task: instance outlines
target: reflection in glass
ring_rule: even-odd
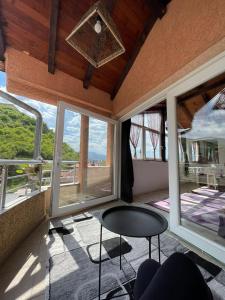
[[[224,130],[225,126],[225,91],[223,87],[214,91],[209,89],[206,94],[194,93],[180,96],[177,100],[178,145],[179,155],[179,175],[180,197],[181,223],[187,226],[191,223],[208,229],[221,238],[225,238],[225,134]]]
[[[114,129],[113,125],[103,121],[77,113],[73,111],[65,110],[64,123],[64,132],[63,136],[61,162],[59,204],[60,207],[76,203],[81,203],[98,198],[108,196],[113,194],[113,151]]]

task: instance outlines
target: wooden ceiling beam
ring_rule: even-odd
[[[5,62],[1,60],[0,61],[0,71],[6,72],[5,71]]]
[[[193,117],[191,113],[185,104],[186,103],[181,102],[180,104],[179,102],[179,105],[185,113],[189,120],[190,121],[192,121]]]
[[[220,87],[220,86],[225,84],[225,77],[222,79],[210,84],[206,85],[202,85],[195,88],[189,92],[183,95],[178,97],[179,101],[179,103],[188,100],[188,99],[198,95],[201,95],[208,92],[209,91],[214,89]]]
[[[51,12],[50,19],[49,36],[48,55],[48,72],[54,74],[55,70],[55,64],[56,46],[57,32],[58,22],[59,8],[60,0],[52,0],[51,3]]]
[[[3,23],[1,15],[0,18],[0,61],[4,61],[5,59],[5,55],[4,57],[6,47],[5,38],[3,28]]]
[[[164,16],[167,10],[166,3],[165,5],[164,1],[160,0],[147,0],[148,4],[149,4],[150,10],[152,10],[156,12],[156,13],[160,19]]]
[[[205,93],[201,94],[201,95],[206,105],[210,100],[210,98],[207,93]]]
[[[84,80],[83,81],[83,87],[86,89],[88,89],[89,85],[90,85],[91,79],[93,75],[94,70],[94,66],[93,65],[89,63],[86,71]]]
[[[140,50],[146,39],[153,27],[155,23],[158,18],[162,18],[163,16],[166,12],[166,6],[162,4],[163,3],[157,0],[150,0],[152,1],[148,1],[149,6],[152,11],[152,15],[151,16],[147,21],[142,32],[139,36],[127,63],[120,76],[115,86],[111,95],[111,97],[112,101],[115,97],[123,82],[131,68]]]
[[[88,66],[86,70],[85,75],[83,82],[83,87],[86,89],[88,89],[89,86],[94,72],[95,67],[92,64],[88,63]],[[112,14],[116,1],[117,0],[107,0],[106,4],[105,4],[107,8],[109,13]]]

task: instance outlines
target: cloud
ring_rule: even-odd
[[[190,139],[204,139],[208,140],[213,139],[224,139],[225,117],[225,110],[223,109],[218,110],[214,108],[218,100],[218,95],[216,95],[216,96],[200,109],[196,114],[192,122],[192,129],[184,135],[186,137]]]

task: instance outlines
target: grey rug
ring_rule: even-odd
[[[98,220],[99,212],[94,212],[91,219],[80,216],[81,221],[75,222],[72,217],[52,220],[51,227],[63,226],[67,229],[72,230],[70,234],[62,235],[53,230],[49,236],[50,274],[49,272],[50,287],[49,296],[50,300],[70,299],[81,300],[96,300],[98,295],[99,243],[100,225]],[[111,299],[112,296],[118,296],[132,290],[138,268],[143,261],[148,258],[148,241],[144,239],[131,238],[123,237],[122,244],[122,260],[123,272],[119,268],[119,240],[117,235],[103,228],[102,267],[102,286],[101,293],[103,299]],[[172,253],[177,252],[185,253],[193,259],[199,267],[206,281],[215,295],[215,299],[225,299],[225,272],[214,265],[202,259],[185,247],[177,240],[165,233],[161,235],[161,261],[164,262]],[[152,258],[158,260],[157,238],[152,238]],[[133,299],[128,296],[120,296],[119,299],[124,300]]]

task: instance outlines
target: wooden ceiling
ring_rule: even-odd
[[[10,46],[18,50],[22,51],[47,64],[46,70],[54,74],[55,68],[83,81],[84,89],[92,85],[111,94],[111,98],[114,98],[131,67],[147,36],[153,27],[156,20],[163,17],[166,12],[166,7],[170,0],[102,0],[108,8],[122,38],[126,52],[122,55],[103,66],[97,69],[93,68],[84,58],[65,42],[65,39],[79,21],[82,16],[96,1],[92,0],[2,0],[0,9],[1,13],[0,32],[0,60],[4,60],[4,54],[6,46]]]

